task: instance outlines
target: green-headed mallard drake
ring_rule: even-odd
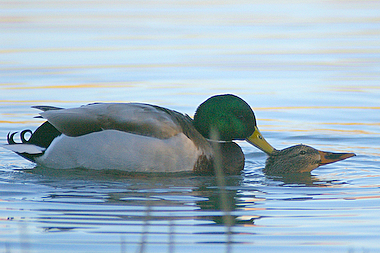
[[[332,163],[346,159],[356,155],[353,153],[339,153],[327,152],[318,150],[306,145],[299,144],[299,145],[292,146],[281,150],[273,150],[267,159],[265,168],[264,172],[268,174],[286,174],[295,173],[310,172],[320,166]]]
[[[45,167],[62,169],[75,168],[102,169],[114,169],[135,172],[182,172],[187,171],[199,173],[209,173],[213,171],[213,163],[215,155],[212,143],[218,142],[223,166],[227,173],[236,174],[244,168],[244,156],[239,146],[231,140],[246,140],[268,154],[275,150],[262,136],[257,127],[254,113],[249,105],[243,100],[235,95],[226,94],[213,96],[201,104],[197,109],[193,121],[189,116],[159,106],[140,103],[97,103],[85,105],[77,108],[65,109],[48,106],[33,106],[41,110],[40,117],[48,120],[33,132],[29,130],[22,131],[20,135],[22,143],[16,143],[13,136],[17,133],[8,134],[8,145],[3,146],[29,160]],[[31,137],[26,141],[25,133],[32,133]]]

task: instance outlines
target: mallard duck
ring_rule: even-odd
[[[268,154],[275,150],[262,136],[257,127],[254,113],[249,105],[243,99],[231,94],[215,95],[208,99],[197,108],[194,119],[184,114],[155,105],[139,103],[95,103],[82,106],[77,108],[67,109],[49,106],[36,106],[32,107],[42,111],[39,117],[47,120],[33,132],[29,130],[22,131],[20,135],[21,143],[16,143],[13,136],[17,133],[8,134],[7,138],[8,142],[4,147],[13,151],[25,158],[44,167],[63,169],[76,168],[99,169],[113,169],[134,172],[179,172],[212,173],[215,155],[215,149],[213,143],[217,143],[222,163],[226,173],[235,174],[240,172],[244,167],[244,156],[239,146],[232,140],[245,140]],[[26,133],[32,134],[30,138],[26,140]]]
[[[320,166],[332,163],[346,159],[356,155],[353,153],[337,153],[321,151],[306,145],[301,144],[293,146],[280,150],[274,149],[269,155],[266,161],[264,172],[268,174],[286,174],[295,173],[310,172]]]

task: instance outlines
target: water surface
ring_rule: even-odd
[[[354,152],[358,155],[350,159],[318,168],[311,175],[294,178],[265,176],[262,171],[267,156],[245,142],[239,142],[246,156],[245,168],[241,175],[226,177],[226,198],[223,202],[216,178],[189,174],[171,175],[130,175],[115,171],[111,172],[82,170],[50,170],[38,167],[4,149],[0,149],[0,248],[2,252],[217,252],[380,252],[380,174],[379,170],[380,82],[380,4],[376,1],[278,1],[232,1],[194,2],[168,1],[1,1],[0,21],[0,143],[5,143],[7,132],[35,128],[43,121],[33,118],[38,113],[29,106],[40,104],[68,107],[99,101],[136,101],[157,104],[193,115],[197,105],[213,94],[234,93],[245,99],[254,109],[261,132],[276,149],[303,143],[325,151]]]

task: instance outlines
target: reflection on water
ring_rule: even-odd
[[[157,104],[192,115],[199,104],[213,94],[234,93],[245,99],[254,109],[260,130],[273,146],[280,149],[300,143],[307,144],[321,150],[340,152],[355,152],[357,157],[315,169],[311,174],[284,176],[267,176],[263,172],[266,156],[250,145],[239,141],[247,159],[242,175],[226,177],[225,200],[221,199],[221,190],[214,177],[202,177],[189,174],[171,175],[133,175],[115,171],[51,170],[38,167],[0,147],[0,250],[6,252],[163,252],[295,252],[379,252],[378,236],[380,232],[379,151],[380,37],[379,4],[375,1],[286,1],[228,1],[196,2],[164,0],[159,3],[152,1],[51,1],[2,2],[0,26],[0,143],[6,143],[6,133],[36,128],[43,121],[32,118],[38,114],[29,106],[46,104],[61,107],[72,107],[99,101],[129,102],[134,101]]]
[[[38,167],[33,170],[14,172],[13,177],[23,178],[23,183],[11,184],[14,179],[3,180],[0,209],[5,218],[1,223],[8,224],[6,231],[16,230],[3,238],[12,249],[17,249],[19,241],[39,251],[41,246],[38,242],[41,235],[44,241],[43,245],[49,245],[50,250],[59,250],[59,245],[74,242],[81,245],[88,245],[95,240],[101,240],[100,248],[106,246],[113,250],[117,250],[123,245],[135,251],[143,248],[148,251],[157,246],[166,253],[169,249],[177,251],[188,250],[187,246],[201,244],[206,246],[210,244],[218,250],[224,250],[229,247],[268,245],[282,247],[288,245],[324,245],[326,250],[333,244],[348,245],[344,238],[354,236],[349,230],[340,230],[356,220],[360,225],[354,226],[360,231],[364,229],[370,233],[377,231],[379,223],[372,219],[379,214],[376,204],[379,200],[378,187],[372,187],[363,189],[357,188],[350,183],[338,180],[324,181],[317,176],[305,175],[298,178],[290,178],[266,177],[257,172],[240,176],[231,176],[226,178],[227,201],[230,207],[232,222],[231,235],[224,228],[225,220],[219,190],[214,177],[194,176],[190,174],[172,175],[153,175],[140,174],[134,175],[116,171],[103,172],[83,170],[49,170]],[[366,201],[365,206],[359,206],[353,200]],[[22,236],[17,239],[11,237],[20,232],[23,228]],[[369,237],[366,241],[373,244],[377,239]],[[294,239],[289,244],[285,242],[289,236]],[[81,236],[74,239],[71,235],[81,233]],[[366,214],[361,219],[357,215]]]

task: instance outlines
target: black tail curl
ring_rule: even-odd
[[[32,134],[33,136],[33,132],[31,130],[27,129],[28,130],[23,130],[20,134],[21,144],[29,143],[29,139],[30,141]],[[15,132],[13,133],[8,133],[7,138],[8,145],[9,144],[19,144],[14,141],[14,136],[19,132]],[[27,135],[27,133],[31,135],[28,140],[26,140],[25,135],[26,133]]]
[[[21,142],[17,143],[14,139],[15,135],[19,132],[8,133],[7,140],[8,144],[30,144],[38,146],[47,149],[53,140],[61,134],[53,125],[46,121],[40,126],[36,129],[34,133],[31,130],[27,129],[20,132],[20,138]],[[15,152],[19,155],[30,161],[35,162],[35,158],[43,154],[35,154],[21,153]],[[30,136],[28,139],[26,136],[28,133]]]
[[[14,139],[14,136],[19,132],[9,133],[8,132],[7,138],[8,144],[32,144],[41,147],[47,148],[54,139],[61,134],[55,127],[48,122],[46,120],[41,126],[36,129],[34,133],[30,130],[29,129],[21,131],[20,133],[20,137],[21,143],[17,143]],[[30,133],[30,137],[27,140],[26,135]]]

